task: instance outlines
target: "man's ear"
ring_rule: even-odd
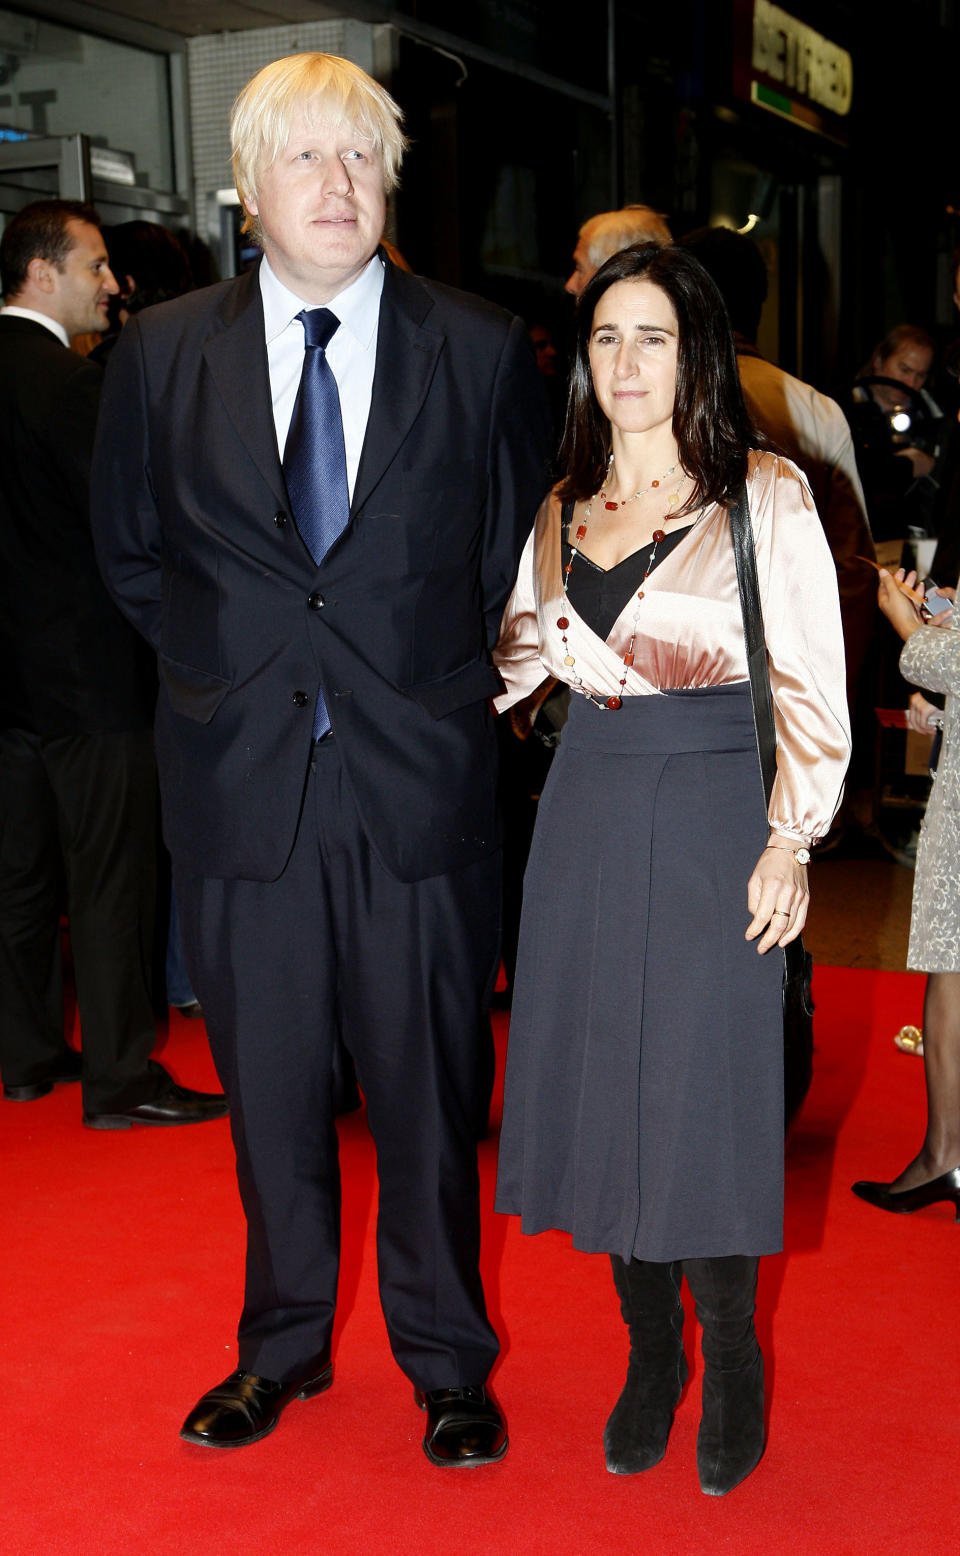
[[[28,264],[27,269],[28,278],[37,289],[50,296],[55,290],[58,272],[51,262],[36,255]]]

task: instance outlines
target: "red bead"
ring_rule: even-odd
[[[639,590],[637,596],[638,600],[642,600],[645,596],[644,590]]]
[[[610,710],[618,710],[621,706],[621,698],[614,696],[608,698],[606,701],[606,707]]]
[[[660,529],[653,532],[652,538],[655,545],[659,545],[665,538],[665,532],[661,529]]]
[[[615,511],[619,508],[619,503],[612,501],[605,501],[604,505],[605,509]]]
[[[577,541],[581,540],[586,533],[586,526],[582,523],[578,528],[576,535]]]
[[[564,616],[557,619],[557,626],[564,632],[569,626],[569,620]]]
[[[623,664],[629,668],[633,666],[634,662],[634,656],[633,652],[626,652],[623,658]]]
[[[658,480],[653,480],[650,487],[655,488],[659,487],[660,481]]]

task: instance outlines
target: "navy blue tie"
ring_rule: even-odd
[[[349,502],[342,420],[337,384],[324,352],[341,321],[326,308],[302,310],[296,317],[304,324],[305,352],[300,385],[285,446],[283,465],[287,488],[298,529],[315,562],[319,564],[349,522]],[[312,732],[317,740],[331,728],[323,694],[319,691]]]

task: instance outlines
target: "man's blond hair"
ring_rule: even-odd
[[[406,140],[401,130],[401,110],[384,88],[353,62],[326,53],[306,52],[276,60],[259,71],[238,95],[231,114],[231,139],[235,184],[242,201],[256,200],[258,181],[264,169],[272,165],[289,141],[295,119],[302,113],[310,120],[325,118],[352,124],[360,134],[371,141],[382,158],[384,185],[388,192],[397,186]],[[262,234],[258,218],[248,212],[242,229],[260,241]]]

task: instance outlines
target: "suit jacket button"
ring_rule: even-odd
[[[281,529],[286,526],[287,520],[287,515],[283,510],[279,510],[274,515],[273,521],[276,526]]]
[[[321,610],[325,604],[324,596],[318,592],[314,592],[308,598],[308,604],[311,609],[315,611]]]
[[[309,696],[304,690],[296,690],[293,694],[292,700],[296,706],[301,707],[306,706],[309,701]]]

